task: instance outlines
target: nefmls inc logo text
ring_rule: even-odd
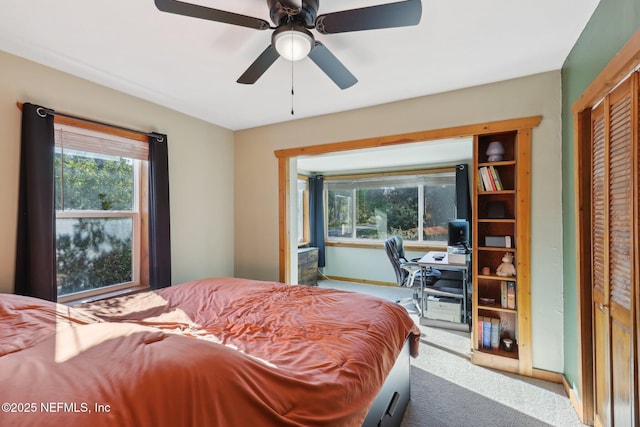
[[[85,402],[40,402],[40,412],[57,413],[57,412],[74,413],[86,413],[91,411],[89,404]]]

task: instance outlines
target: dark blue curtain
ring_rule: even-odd
[[[318,267],[325,267],[325,244],[324,221],[324,208],[323,185],[323,175],[309,177],[309,198],[310,230],[311,234],[310,239],[310,246],[318,248]]]
[[[170,226],[169,189],[168,159],[167,136],[158,134],[149,136],[149,270],[149,278],[151,290],[171,286],[171,259]]]
[[[469,221],[470,232],[469,239],[471,244],[471,239],[472,231],[471,233],[472,214],[470,198],[468,165],[464,164],[456,165],[456,203],[457,219],[464,219]]]
[[[57,291],[55,253],[54,165],[54,116],[42,112],[41,106],[25,103],[22,108],[21,147],[19,186],[18,217],[15,274],[15,293],[53,301],[57,301]]]

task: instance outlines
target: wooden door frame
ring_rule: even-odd
[[[591,277],[591,230],[590,209],[591,205],[590,186],[591,109],[640,65],[640,30],[635,33],[618,53],[592,82],[572,106],[574,137],[574,182],[576,187],[574,192],[576,241],[576,279],[578,311],[579,375],[581,402],[574,401],[583,423],[592,424],[594,420],[594,363],[592,351],[592,305],[593,299]],[[639,294],[638,281],[635,280],[635,295]],[[636,322],[640,322],[640,315],[636,309]]]
[[[300,156],[310,156],[368,148],[377,148],[403,144],[431,141],[447,138],[464,137],[524,129],[531,129],[537,127],[543,116],[533,116],[528,117],[452,127],[370,138],[277,150],[274,153],[278,160],[279,234],[279,282],[290,283],[290,239],[289,190],[290,159]]]

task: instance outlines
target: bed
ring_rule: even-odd
[[[0,294],[0,425],[39,426],[324,426],[398,425],[409,398],[409,354],[416,356],[420,331],[402,306],[375,297],[336,290],[235,278],[212,278],[177,285],[157,291],[145,292],[73,307],[17,295]]]

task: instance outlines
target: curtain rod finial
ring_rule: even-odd
[[[163,134],[158,133],[154,132],[152,132],[148,135],[155,138],[157,142],[161,143],[165,142],[165,135]]]

